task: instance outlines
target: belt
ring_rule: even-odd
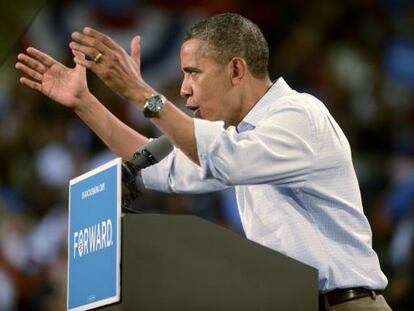
[[[381,293],[381,291],[366,289],[367,288],[357,287],[359,288],[338,289],[328,292],[319,296],[320,306],[324,306],[326,302],[331,306],[352,300],[370,296],[375,300],[376,295]]]

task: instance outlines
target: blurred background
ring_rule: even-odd
[[[136,33],[142,36],[142,70],[145,80],[179,106],[184,108],[184,100],[179,97],[181,78],[179,55],[181,40],[187,28],[201,18],[223,12],[237,12],[249,18],[263,30],[270,46],[270,74],[274,81],[281,75],[295,89],[313,94],[323,101],[346,133],[353,150],[353,157],[361,188],[365,211],[373,229],[373,245],[379,256],[382,267],[390,282],[384,295],[394,310],[412,310],[414,305],[414,249],[413,245],[414,231],[414,1],[408,0],[300,1],[185,0],[181,1],[155,0],[69,0],[46,3],[38,10],[22,5],[17,16],[8,14],[13,24],[2,30],[1,42],[10,41],[11,52],[6,52],[0,72],[0,310],[66,310],[67,209],[69,180],[109,160],[114,157],[88,128],[70,111],[49,100],[44,96],[18,84],[19,73],[14,69],[17,53],[30,46],[43,50],[68,66],[74,66],[69,48],[70,34],[88,25],[108,34],[129,52],[129,42]],[[167,195],[145,190],[135,207],[146,213],[195,214],[243,235],[232,191],[200,195]],[[132,105],[115,95],[90,73],[88,80],[91,91],[119,118],[142,133],[154,137],[161,135]],[[18,41],[2,34],[15,31],[22,28]],[[36,17],[27,19],[19,24],[20,15]]]

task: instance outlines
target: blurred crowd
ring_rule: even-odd
[[[273,80],[281,76],[295,89],[313,94],[323,101],[346,133],[353,151],[353,158],[361,188],[365,212],[372,226],[374,248],[378,253],[382,267],[389,280],[385,295],[394,310],[412,310],[414,303],[414,42],[414,2],[409,0],[290,1],[192,0],[175,1],[161,0],[79,0],[52,2],[43,7],[0,70],[0,310],[66,310],[67,209],[69,180],[115,157],[74,114],[43,96],[18,84],[19,75],[14,68],[17,53],[30,46],[43,50],[68,66],[74,66],[69,48],[70,34],[89,25],[109,35],[129,52],[129,41],[136,33],[142,36],[142,72],[145,80],[184,110],[185,101],[178,96],[182,75],[179,62],[179,48],[186,29],[200,18],[223,12],[237,12],[251,19],[263,30],[270,46],[270,73]],[[145,213],[195,214],[243,235],[232,190],[217,193],[197,195],[167,195],[149,191],[142,192],[134,207]],[[113,113],[133,128],[151,137],[161,135],[132,104],[115,95],[92,74],[88,74],[89,88]]]

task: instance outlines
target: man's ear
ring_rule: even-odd
[[[244,79],[248,69],[247,70],[247,65],[246,61],[242,58],[238,57],[233,57],[229,63],[230,74],[230,78],[232,85],[236,85],[238,84]]]

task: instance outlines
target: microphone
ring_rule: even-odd
[[[150,141],[137,150],[134,154],[132,159],[128,161],[124,161],[122,164],[122,179],[125,183],[129,184],[135,181],[138,172],[142,169],[157,163],[168,155],[173,150],[173,146],[171,142],[167,136],[163,135],[159,137]]]
[[[142,169],[157,163],[168,155],[173,150],[173,146],[169,139],[164,135],[150,141],[135,152],[131,160],[122,162],[122,207],[125,212],[131,212],[135,213],[140,212],[132,208],[132,203],[137,199],[140,193],[136,180],[137,173]]]

